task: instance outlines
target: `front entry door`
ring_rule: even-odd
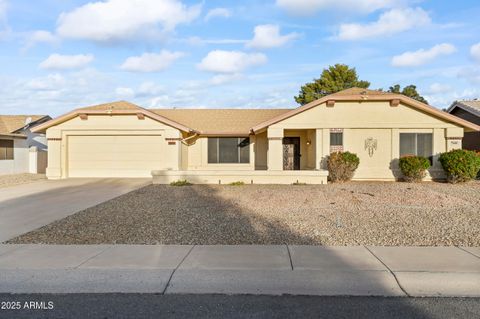
[[[283,170],[300,170],[300,137],[283,137]]]

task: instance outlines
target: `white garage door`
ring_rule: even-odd
[[[68,177],[151,177],[151,170],[163,169],[164,145],[163,137],[159,136],[125,136],[118,135],[114,136],[68,136],[68,142],[67,161]]]

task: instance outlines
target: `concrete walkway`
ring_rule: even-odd
[[[35,182],[0,189],[0,243],[24,233],[46,225],[56,220],[61,219],[79,211],[93,206],[151,183],[151,179],[67,179]]]
[[[110,292],[164,293],[261,294],[398,296],[480,296],[480,248],[434,247],[362,247],[274,246],[203,246],[95,245],[73,246],[49,245],[0,245],[0,293],[95,293]]]

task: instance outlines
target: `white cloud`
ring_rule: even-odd
[[[7,14],[8,4],[7,0],[0,0],[0,39],[2,38],[9,33],[10,29],[7,22]]]
[[[59,70],[74,69],[82,68],[86,66],[94,60],[94,56],[90,54],[69,55],[51,54],[47,59],[40,63],[39,67],[43,69]]]
[[[242,79],[245,77],[241,74],[238,74],[234,73],[232,74],[218,74],[212,77],[210,81],[210,84],[215,85],[221,85],[225,84]]]
[[[91,2],[77,8],[72,11],[61,14],[58,20],[57,32],[61,37],[79,39],[83,39],[101,42],[111,42],[124,40],[133,38],[137,36],[144,36],[154,34],[157,32],[165,32],[172,31],[177,25],[190,22],[199,16],[201,11],[201,5],[197,5],[188,7],[179,0],[109,0],[98,2]]]
[[[277,25],[266,24],[268,25],[259,25],[255,27],[254,32],[254,38],[245,45],[250,48],[261,49],[265,49],[269,48],[280,47],[295,39],[299,37],[299,34],[295,33],[291,33],[284,35],[280,35],[280,27]]]
[[[379,19],[377,21],[366,24],[341,24],[337,37],[339,40],[357,40],[367,38],[375,38],[380,36],[391,35],[409,30],[413,28],[430,24],[431,20],[427,12],[418,7],[416,8],[392,9],[380,15]]]
[[[411,51],[392,57],[392,65],[396,67],[407,67],[418,66],[423,65],[442,55],[448,55],[456,52],[456,48],[452,45],[447,43],[436,45],[431,48],[427,50],[423,49],[411,52]]]
[[[458,77],[466,80],[470,83],[477,86],[480,85],[480,68],[474,67],[464,67],[459,70],[457,76]]]
[[[480,43],[474,44],[476,45],[471,46],[470,50],[470,54],[476,61],[480,62]]]
[[[4,23],[6,19],[7,5],[7,0],[0,0],[0,22]]]
[[[229,18],[232,14],[230,10],[226,8],[213,8],[215,9],[211,9],[206,15],[204,19],[205,21],[209,21],[211,19],[216,17]]]
[[[444,94],[448,92],[451,92],[453,89],[450,85],[438,83],[434,83],[430,85],[429,88],[426,93],[434,95],[437,94]]]
[[[295,15],[301,15],[305,16],[312,15],[321,10],[326,9],[336,9],[345,10],[363,13],[369,13],[380,9],[393,7],[404,2],[401,0],[277,0],[275,4],[289,13]]]
[[[250,67],[261,65],[267,63],[267,58],[264,54],[258,53],[253,53],[249,54],[238,51],[231,51],[215,50],[208,53],[208,55],[197,65],[198,69],[205,71],[219,73],[239,73]]]
[[[123,98],[130,98],[134,96],[135,94],[134,90],[132,88],[126,87],[119,87],[115,89],[116,96],[117,95]]]
[[[164,92],[166,90],[163,86],[155,84],[154,82],[143,82],[139,87],[136,93],[137,96],[147,96],[158,95]]]
[[[171,52],[166,50],[162,50],[159,54],[151,53],[144,53],[139,56],[134,56],[127,58],[124,62],[120,67],[123,70],[133,72],[157,72],[162,71],[166,69],[172,65],[176,60],[185,55],[181,52]]]
[[[41,43],[52,44],[50,45],[58,44],[59,40],[59,38],[50,32],[49,31],[41,30],[37,30],[32,32],[27,36],[25,44],[22,49],[23,50],[25,51],[31,48],[37,44]]]
[[[250,41],[249,40],[235,39],[227,39],[229,38],[221,39],[204,39],[200,37],[196,36],[194,36],[187,38],[184,39],[180,38],[175,40],[182,43],[186,43],[189,45],[195,46],[199,46],[208,44],[219,45],[241,44],[244,44]]]
[[[45,77],[34,78],[25,83],[25,86],[27,89],[39,91],[45,91],[56,90],[60,87],[64,85],[66,81],[64,77],[60,74],[56,73],[52,74],[50,74]]]

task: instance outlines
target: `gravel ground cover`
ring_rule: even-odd
[[[12,186],[16,185],[29,183],[35,181],[41,180],[45,180],[46,178],[44,174],[33,174],[26,173],[22,174],[0,175],[0,188]]]
[[[249,185],[239,186],[217,185],[199,185],[180,187],[161,185],[151,185],[85,210],[9,241],[11,243],[87,244],[115,243],[130,244],[286,244],[335,245],[445,245],[480,246],[480,182],[457,185],[438,183],[409,184],[405,183],[353,183],[317,185]]]

